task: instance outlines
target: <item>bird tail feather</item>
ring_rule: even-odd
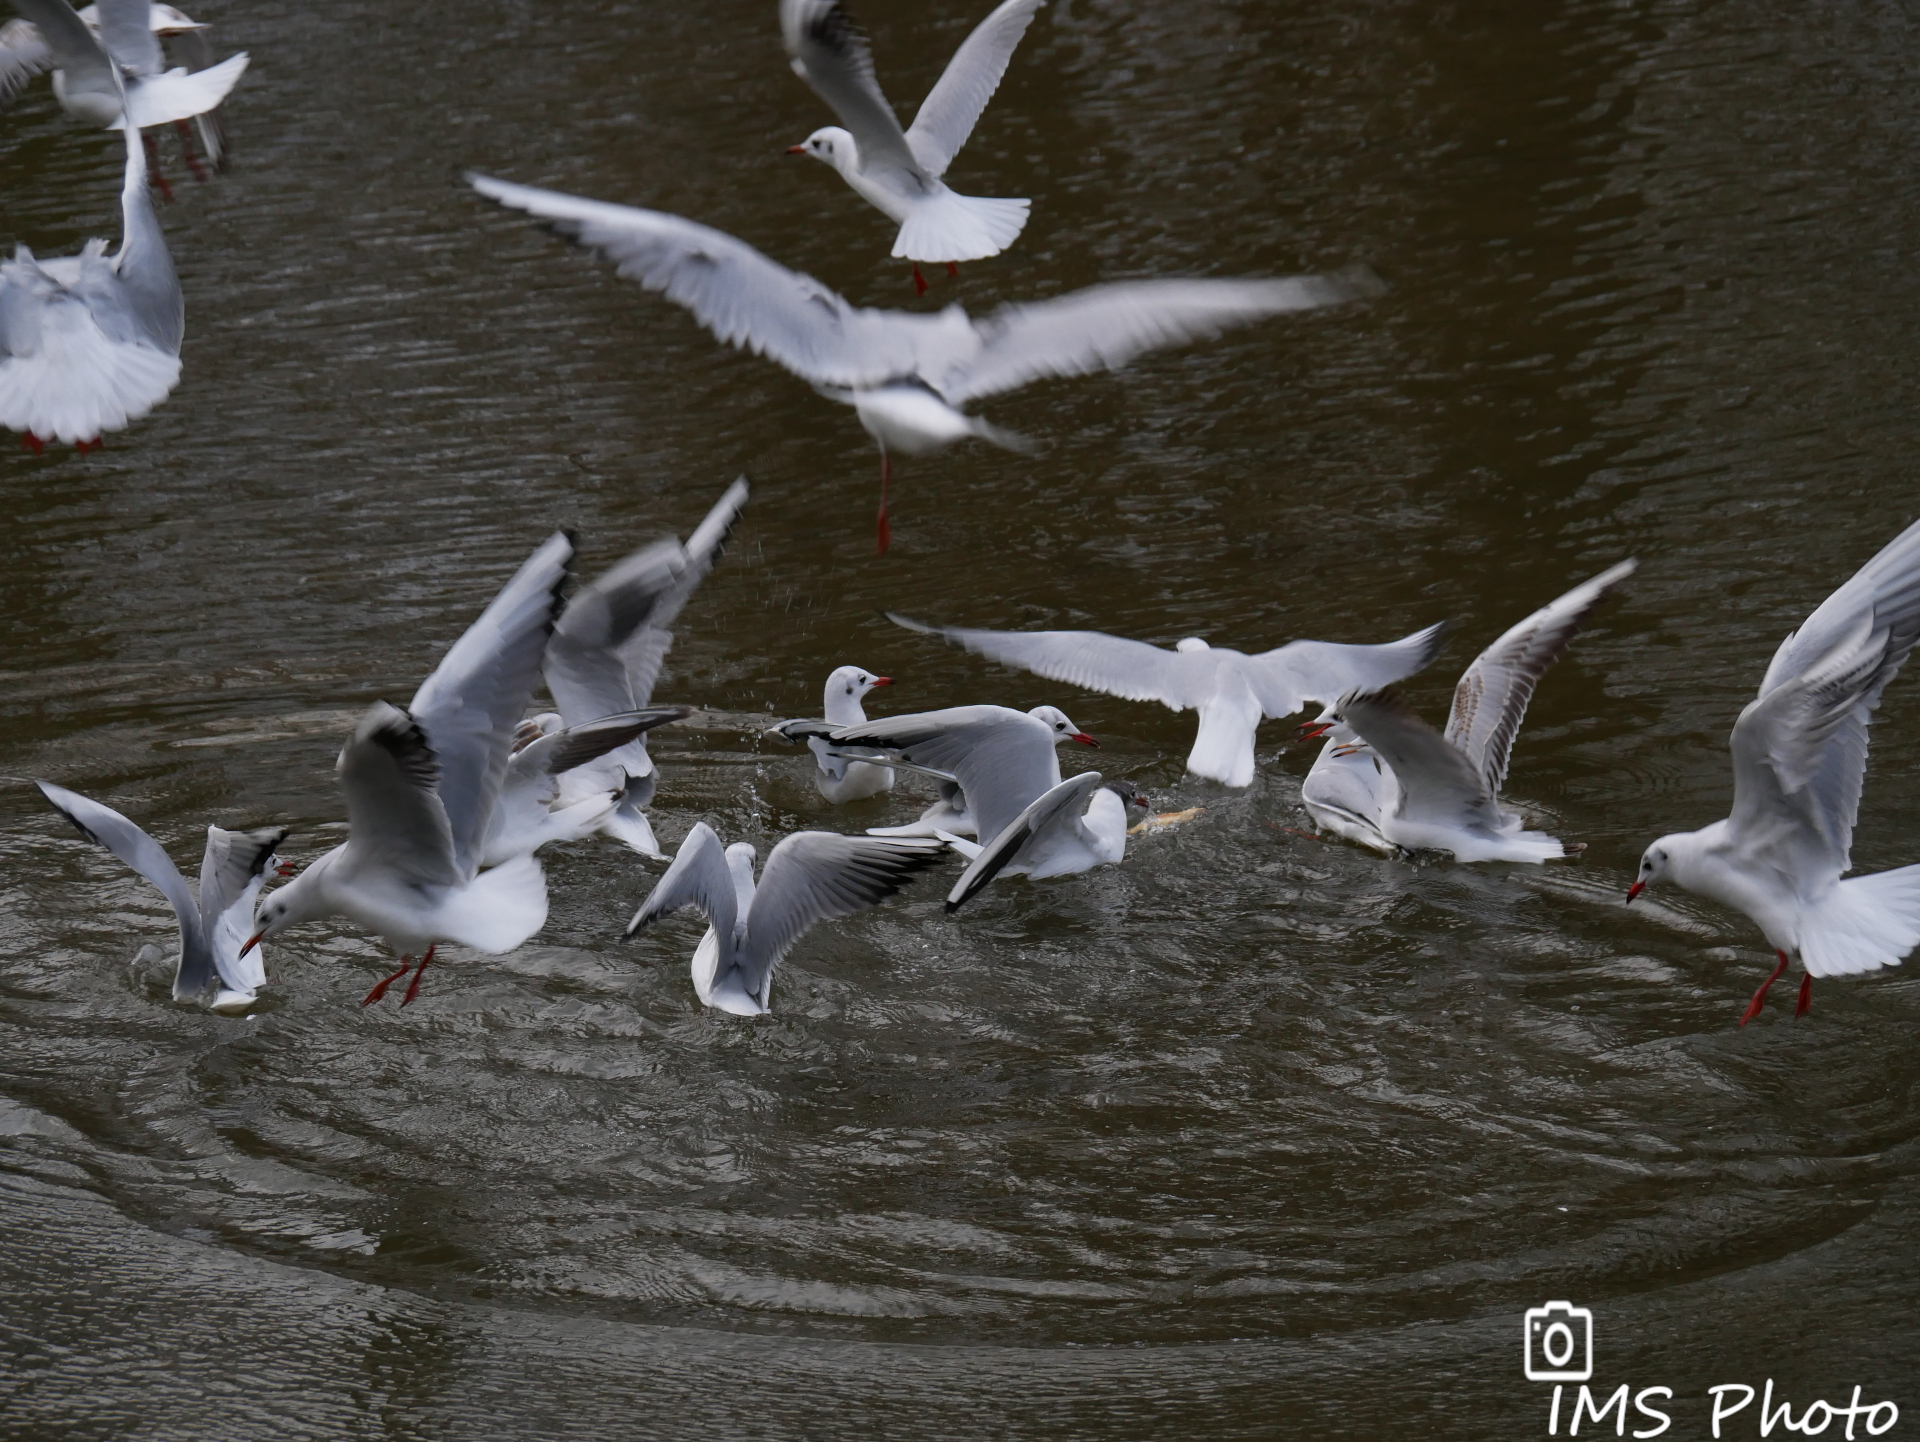
[[[1897,964],[1920,942],[1920,864],[1840,881],[1800,927],[1799,953],[1806,972],[1819,977],[1862,973]]]
[[[915,202],[900,229],[892,252],[893,256],[921,262],[959,262],[985,258],[1002,252],[1019,236],[1027,221],[1031,202],[1026,199],[982,198],[965,196],[946,190]]]
[[[141,129],[194,117],[214,109],[222,103],[248,66],[248,54],[241,52],[214,66],[195,72],[177,69],[130,84],[126,104]],[[124,126],[124,119],[110,128],[118,129]]]
[[[540,862],[530,853],[478,874],[462,893],[446,939],[478,951],[496,954],[514,950],[544,926],[548,911],[547,887]]]

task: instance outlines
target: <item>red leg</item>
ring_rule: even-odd
[[[886,555],[890,546],[890,525],[888,511],[888,496],[890,477],[890,457],[883,445],[882,450],[882,475],[880,501],[877,523],[877,555]]]
[[[196,180],[203,183],[208,180],[209,174],[198,158],[194,148],[190,123],[183,119],[175,122],[175,127],[181,143],[185,162]]]
[[[401,1002],[402,1007],[411,1003],[417,995],[422,977],[427,966],[433,960],[438,944],[433,944],[427,949]]]
[[[1761,1012],[1768,991],[1773,983],[1782,975],[1788,964],[1788,959],[1784,951],[1777,951],[1778,965],[1754,995],[1739,1023],[1743,1027]]]
[[[380,1000],[386,993],[391,984],[406,974],[412,967],[412,956],[402,956],[400,968],[381,981],[367,994],[362,1003],[363,1007],[370,1005]]]
[[[1795,1018],[1805,1015],[1810,1009],[1811,999],[1811,973],[1804,973],[1801,985],[1795,1012]]]
[[[917,296],[925,296],[929,287],[921,272],[917,262],[914,262],[912,270],[912,278]]]
[[[80,440],[75,442],[75,449],[80,455],[84,456],[103,447],[104,442],[99,436],[91,440]]]
[[[21,447],[37,455],[44,455],[45,442],[32,431],[22,433]]]
[[[171,188],[161,170],[157,144],[152,134],[143,133],[143,141],[152,184],[160,193],[164,201],[171,203],[174,198]]]
[[[950,261],[945,263],[947,274],[949,278],[957,278],[959,273],[957,263]]]

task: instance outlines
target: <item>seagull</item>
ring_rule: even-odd
[[[812,278],[786,269],[731,235],[680,217],[505,182],[469,172],[467,179],[484,197],[536,216],[617,263],[618,273],[684,306],[720,340],[771,358],[831,399],[851,406],[882,452],[882,481],[876,540],[883,555],[891,542],[887,503],[892,451],[925,454],[972,436],[1016,451],[1030,448],[1024,439],[958,409],[971,401],[1018,388],[1043,377],[1080,375],[1119,368],[1144,351],[1211,336],[1266,316],[1320,308],[1380,293],[1384,288],[1369,269],[1277,279],[1165,279],[1105,283],[1034,304],[1002,306],[982,322],[970,319],[957,304],[933,314],[858,308]]]
[[[856,665],[836,667],[824,685],[822,719],[780,723],[766,733],[788,739],[787,727],[797,728],[791,739],[805,741],[815,757],[814,781],[819,791],[830,803],[839,804],[866,799],[890,789],[895,779],[891,768],[858,761],[847,761],[832,755],[826,733],[834,729],[866,722],[862,699],[875,687],[893,685],[891,677],[877,676]]]
[[[1034,801],[984,847],[944,833],[941,838],[971,862],[948,894],[945,910],[951,915],[999,875],[1024,874],[1035,880],[1078,873],[1103,865],[1117,864],[1123,859],[1129,826],[1128,806],[1148,807],[1148,801],[1126,780],[1106,781],[1098,770],[1069,777]]]
[[[742,477],[730,485],[684,544],[670,537],[639,549],[573,595],[547,646],[543,674],[565,727],[581,727],[611,715],[651,710],[651,695],[674,637],[671,628],[683,607],[718,559],[750,491]],[[562,775],[557,805],[564,808],[605,793],[618,792],[620,800],[599,828],[649,859],[663,860],[644,810],[655,794],[657,775],[642,736]]]
[[[1809,1010],[1812,978],[1862,973],[1897,964],[1920,942],[1920,864],[1845,879],[1867,758],[1870,724],[1883,692],[1920,638],[1920,521],[1905,529],[1784,639],[1767,668],[1757,698],[1743,709],[1730,735],[1735,795],[1730,816],[1699,830],[1663,836],[1646,849],[1627,898],[1630,903],[1655,882],[1668,880],[1749,916],[1775,949],[1779,963],[1754,995],[1740,1020],[1742,1027],[1758,1015],[1770,987],[1797,955],[1804,970],[1795,1016]]]
[[[910,127],[904,132],[878,83],[867,39],[840,0],[781,0],[782,32],[793,68],[838,115],[846,127],[825,126],[788,151],[830,164],[861,197],[901,226],[891,254],[913,261],[913,280],[918,295],[928,290],[918,262],[944,262],[955,275],[957,262],[990,257],[1006,249],[1025,227],[1031,201],[967,197],[950,190],[941,178],[970,135],[1043,0],[1004,0],[959,48]]]
[[[1333,735],[1303,785],[1302,799],[1316,820],[1337,833],[1387,853],[1420,849],[1446,850],[1461,862],[1497,860],[1535,863],[1577,854],[1586,848],[1524,828],[1524,817],[1501,806],[1498,797],[1526,708],[1540,678],[1564,653],[1588,616],[1638,565],[1629,558],[1581,584],[1512,627],[1476,658],[1459,680],[1445,734],[1436,732],[1392,689],[1348,694],[1300,729],[1303,736]]]
[[[701,821],[693,826],[673,862],[628,924],[629,938],[664,915],[691,904],[711,922],[692,958],[692,979],[701,1004],[742,1016],[767,1013],[772,969],[807,930],[818,922],[852,915],[893,895],[916,873],[936,863],[946,847],[933,839],[875,839],[812,831],[790,834],[771,851],[756,889],[753,871],[756,849],[744,841],[724,848],[712,827]]]
[[[600,831],[625,799],[625,789],[603,790],[566,805],[556,805],[565,775],[642,736],[655,727],[687,717],[689,707],[656,707],[607,717],[569,729],[557,713],[546,713],[520,723],[487,836],[481,867],[494,867],[550,843],[584,839]]]
[[[108,259],[105,240],[88,240],[79,255],[38,261],[24,244],[16,247],[12,260],[0,262],[0,426],[23,433],[23,446],[39,454],[49,439],[71,443],[83,454],[99,445],[102,432],[119,430],[145,415],[169,394],[179,379],[185,303],[147,186],[145,155],[136,130],[128,128],[122,198],[122,238],[118,252]]]
[[[174,863],[149,834],[122,814],[77,793],[44,781],[35,783],[42,793],[88,840],[102,846],[154,885],[175,909],[181,941],[171,995],[178,1002],[201,1002],[217,1013],[238,1014],[253,1004],[266,981],[261,951],[241,956],[242,942],[252,929],[256,899],[267,876],[286,874],[275,853],[289,832],[280,828],[229,830],[209,825],[197,900]]]
[[[172,5],[155,2],[150,5],[150,30],[180,58],[189,74],[199,74],[216,66],[210,39],[211,25],[196,21]],[[191,128],[185,118],[174,121],[188,166],[199,181],[209,178],[193,151],[192,134],[197,131],[208,162],[214,172],[225,169],[229,159],[223,121],[218,104],[193,116]],[[89,5],[78,14],[97,39],[100,33],[98,5]],[[235,69],[235,81],[244,64]]]
[[[1186,763],[1189,772],[1237,788],[1250,786],[1254,775],[1254,741],[1260,720],[1294,714],[1311,702],[1327,703],[1353,689],[1381,687],[1422,669],[1438,651],[1445,630],[1444,622],[1384,645],[1353,645],[1301,640],[1253,656],[1188,637],[1172,649],[1092,631],[991,631],[929,625],[895,613],[886,613],[894,623],[1039,676],[1134,701],[1157,701],[1173,710],[1195,710],[1200,714],[1197,736]]]
[[[541,928],[547,915],[546,885],[539,861],[526,851],[491,869],[481,869],[488,830],[508,767],[514,734],[528,704],[569,572],[573,543],[558,533],[539,547],[421,685],[407,711],[378,701],[364,713],[335,765],[349,813],[349,838],[266,899],[258,928],[241,952],[297,923],[339,914],[384,937],[403,963],[370,991],[362,1005],[375,1002],[421,958],[401,1005],[412,1002],[439,943],[448,942],[495,954],[515,949]]]

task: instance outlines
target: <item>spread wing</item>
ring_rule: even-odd
[[[1394,642],[1375,645],[1353,645],[1306,640],[1296,641],[1247,658],[1247,673],[1253,691],[1267,717],[1276,718],[1294,714],[1311,701],[1324,705],[1351,692],[1376,692],[1426,667],[1443,645],[1447,624],[1438,623]]]
[[[927,174],[941,177],[964,145],[1001,80],[1014,51],[1044,0],[1005,0],[967,37],[922,105],[904,137]]]
[[[0,109],[10,104],[35,77],[53,66],[53,52],[34,25],[25,19],[14,19],[0,26]]]
[[[850,915],[873,906],[897,892],[916,873],[936,863],[947,848],[943,842],[930,838],[887,839],[801,831],[782,840],[769,855],[748,913],[746,932],[738,959],[743,988],[764,1003],[771,969],[803,934],[818,922]]]
[[[1021,712],[994,706],[970,706],[883,718],[836,731],[832,734],[833,754],[904,763],[955,779],[964,791],[981,837],[996,837],[1027,805],[1060,782],[1053,735],[1047,725]]]
[[[547,684],[565,720],[572,726],[636,708],[641,702],[622,651],[651,624],[687,568],[687,554],[679,541],[670,537],[641,548],[580,589],[567,604],[546,647],[544,668]]]
[[[422,886],[457,886],[472,875],[457,864],[452,831],[437,789],[441,769],[426,733],[410,714],[381,701],[370,706],[336,762],[336,773],[347,803],[350,829],[347,847],[354,860],[395,872],[410,883]]]
[[[470,184],[490,199],[549,221],[557,231],[595,249],[617,264],[618,273],[682,306],[721,341],[764,356],[817,386],[867,387],[919,372],[921,348],[946,334],[969,350],[974,345],[972,327],[960,312],[925,315],[857,308],[811,277],[785,269],[745,243],[722,232],[673,215],[593,201],[469,174]]]
[[[625,934],[630,938],[659,918],[685,906],[694,906],[707,918],[720,940],[721,958],[717,973],[724,975],[733,950],[737,921],[737,901],[734,884],[720,840],[710,826],[702,822],[694,824],[672,863],[630,921]]]
[[[559,532],[543,543],[453,646],[416,693],[409,709],[425,733],[439,765],[438,795],[451,831],[454,860],[463,877],[470,878],[477,870],[489,822],[506,769],[517,724],[527,710],[560,608],[574,548],[569,537]]]
[[[257,945],[243,957],[239,950],[254,931],[255,902],[277,848],[289,834],[285,828],[260,828],[239,832],[209,825],[200,881],[200,907],[215,967],[228,990],[249,995],[266,983],[263,954]]]
[[[1507,773],[1511,753],[1529,701],[1540,678],[1565,652],[1587,618],[1613,588],[1634,572],[1638,562],[1629,559],[1580,584],[1511,628],[1477,656],[1458,683],[1444,738],[1461,751],[1479,772],[1488,791],[1497,795]]]
[[[41,41],[51,51],[51,66],[65,72],[67,84],[77,89],[108,92],[120,82],[108,55],[73,8],[64,0],[14,0],[14,7],[25,20],[31,22]]]
[[[1258,280],[1202,279],[1140,280],[1097,285],[1047,301],[1002,307],[978,325],[978,351],[955,353],[944,367],[926,366],[921,376],[951,403],[957,404],[1017,388],[1041,377],[1081,375],[1120,368],[1145,351],[1216,336],[1229,329],[1277,314],[1317,309],[1381,293],[1384,288],[1370,270],[1359,268],[1346,273]]]
[[[1063,823],[1070,824],[1085,812],[1087,800],[1103,781],[1102,773],[1090,770],[1066,779],[1034,801],[978,852],[950,891],[946,901],[946,911],[951,914],[977,894],[1026,847],[1033,838]]]
[[[684,548],[685,563],[675,583],[669,587],[647,619],[647,624],[637,630],[621,647],[622,657],[632,682],[636,706],[648,705],[673,638],[671,628],[693,593],[707,577],[722,554],[751,490],[743,476],[730,485],[688,539]]]
[[[971,652],[1043,677],[1133,701],[1157,701],[1175,710],[1192,709],[1205,702],[1212,689],[1213,663],[1139,641],[1088,631],[993,631],[929,625],[890,611],[887,619],[910,630],[940,637]]]
[[[1407,820],[1449,826],[1500,830],[1501,816],[1496,802],[1467,758],[1439,734],[1393,690],[1348,695],[1337,702],[1337,720],[1362,738],[1393,770],[1400,794],[1398,814]]]
[[[892,182],[894,188],[911,195],[928,189],[928,176],[877,82],[868,41],[840,0],[782,0],[780,11],[783,39],[794,70],[832,109],[856,141],[862,173]]]

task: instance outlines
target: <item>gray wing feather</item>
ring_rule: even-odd
[[[857,143],[862,173],[897,175],[900,188],[910,194],[925,189],[929,178],[878,83],[867,39],[840,0],[783,0],[780,9],[783,39],[795,71],[833,110]]]
[[[91,90],[110,91],[117,83],[117,76],[106,52],[67,0],[13,0],[13,7],[38,31],[40,39],[52,51],[52,66],[66,72],[66,84]]]
[[[214,966],[227,989],[245,994],[254,992],[265,980],[262,956],[257,946],[243,957],[239,950],[254,929],[254,907],[267,867],[273,860],[276,849],[290,833],[284,828],[258,828],[240,832],[209,825],[200,881],[199,904]]]
[[[694,824],[672,863],[629,922],[626,933],[629,938],[659,918],[685,906],[694,906],[706,917],[720,939],[721,955],[717,975],[725,975],[733,955],[737,928],[737,897],[723,848],[716,833],[704,822]]]
[[[383,701],[370,706],[336,762],[336,774],[347,803],[350,830],[348,846],[355,857],[394,871],[413,882],[425,886],[457,886],[473,874],[457,865],[452,830],[438,791],[441,769],[427,735],[413,717]]]
[[[694,592],[710,573],[723,552],[751,490],[743,476],[728,488],[689,537],[684,548],[685,564],[677,580],[665,593],[643,627],[622,645],[622,657],[632,681],[636,706],[647,706],[673,639],[671,629]]]
[[[966,795],[980,835],[997,836],[1025,807],[1060,781],[1053,734],[1045,724],[1024,713],[996,706],[971,706],[889,717],[839,730],[831,737],[838,755],[841,747],[860,748],[956,779]]]
[[[688,566],[686,553],[680,542],[670,537],[641,548],[577,591],[557,621],[545,653],[544,667],[547,684],[569,726],[587,723],[604,716],[630,711],[643,704],[621,650],[650,625]]]
[[[1044,0],[1004,0],[963,42],[919,110],[905,137],[926,173],[935,177],[943,175],[974,129],[983,110],[995,92],[1015,50]]]
[[[1310,702],[1325,705],[1352,691],[1375,692],[1424,668],[1440,650],[1447,630],[1443,621],[1391,643],[1360,645],[1301,640],[1247,658],[1250,685],[1267,718],[1277,718],[1293,714]]]
[[[165,67],[158,38],[154,35],[151,24],[151,0],[96,0],[102,44],[110,56],[131,75],[141,77],[159,74]]]
[[[179,354],[184,334],[184,299],[171,256],[153,204],[142,139],[137,128],[129,124],[123,128],[127,153],[122,190],[123,236],[113,264],[122,303],[138,337],[171,355]],[[100,313],[101,302],[95,299],[92,305],[104,331],[115,333]]]
[[[967,867],[948,894],[945,910],[950,914],[960,908],[1011,863],[1032,838],[1051,828],[1064,816],[1084,812],[1086,800],[1104,780],[1100,771],[1078,773],[1042,795],[988,843]]]
[[[1190,709],[1203,702],[1212,673],[1211,664],[1143,642],[1089,631],[995,631],[929,625],[890,611],[887,619],[910,630],[939,637],[976,654],[1054,680],[1134,701],[1157,701],[1175,710]]]
[[[14,19],[0,26],[0,109],[10,104],[34,78],[53,66],[53,52],[35,25],[25,19]]]
[[[1388,690],[1350,695],[1337,701],[1337,719],[1360,737],[1392,767],[1400,794],[1398,814],[1408,820],[1453,826],[1479,826],[1497,832],[1503,822],[1497,805],[1470,761],[1415,712],[1396,691]]]

